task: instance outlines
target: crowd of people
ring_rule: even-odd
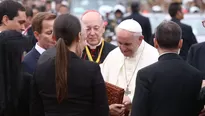
[[[170,21],[163,21],[156,29],[155,33],[152,36],[149,18],[142,16],[139,12],[139,2],[132,2],[131,8],[133,13],[117,22],[115,30],[117,45],[112,44],[108,42],[103,38],[107,25],[102,15],[97,11],[93,10],[89,10],[82,14],[80,18],[66,12],[58,14],[50,12],[40,12],[35,13],[33,9],[25,7],[18,2],[10,0],[5,0],[0,3],[0,106],[0,116],[205,116],[205,82],[203,81],[205,77],[205,64],[204,60],[205,54],[205,43],[197,43],[191,27],[180,22],[183,17],[182,7],[180,3],[171,3],[169,6],[169,13],[172,18]],[[106,87],[107,82],[124,89],[124,96],[121,103],[109,104]]]

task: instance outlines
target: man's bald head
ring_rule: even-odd
[[[96,11],[88,11],[86,12],[82,15],[81,20],[83,24],[83,31],[85,32],[85,36],[86,40],[89,45],[94,46],[98,45],[100,42],[104,32],[105,32],[105,27],[103,19],[100,13]]]
[[[91,21],[91,20],[96,21],[96,20],[101,22],[102,24],[103,22],[103,17],[102,16],[99,12],[92,10],[88,11],[87,11],[82,15],[81,19],[83,23],[84,22]]]

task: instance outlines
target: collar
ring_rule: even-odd
[[[93,46],[88,43],[86,42],[88,41],[85,41],[86,45],[91,49],[95,49],[99,46],[101,45],[103,38],[100,39],[102,40],[98,43],[100,44],[98,44],[94,46]]]
[[[27,35],[28,29],[32,26],[30,25],[25,29],[26,30],[22,32],[23,35]]]
[[[176,53],[170,52],[166,52],[168,53],[164,53],[159,56],[158,60],[161,61],[166,60],[177,59],[182,60],[182,58]]]
[[[38,45],[38,43],[36,43],[35,48],[41,55],[44,51],[46,51],[46,50]]]
[[[180,20],[174,17],[171,19],[171,21],[176,22],[180,22]]]
[[[163,53],[162,53],[158,56],[160,57],[166,54],[173,53],[174,54],[178,54],[174,52],[165,52]]]

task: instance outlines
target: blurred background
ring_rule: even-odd
[[[111,41],[115,40],[115,28],[117,25],[119,21],[120,23],[119,17],[124,17],[128,16],[131,12],[130,7],[131,2],[136,1],[140,2],[140,13],[145,16],[150,18],[149,19],[151,24],[152,32],[153,34],[154,32],[156,27],[164,20],[169,20],[170,18],[169,14],[167,13],[168,11],[168,7],[171,2],[178,2],[182,3],[183,12],[184,14],[184,19],[180,22],[182,22],[191,26],[196,37],[198,42],[200,42],[205,41],[205,30],[203,26],[202,27],[202,22],[205,18],[204,12],[205,10],[205,0],[17,0],[25,6],[33,9],[33,13],[36,14],[35,13],[43,11],[57,13],[55,14],[59,15],[63,13],[70,13],[79,17],[87,10],[96,10],[100,12],[107,23],[106,31],[104,35],[104,37],[107,41]]]

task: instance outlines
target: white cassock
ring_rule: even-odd
[[[135,87],[135,83],[137,75],[138,70],[139,70],[149,65],[154,63],[158,60],[159,54],[157,50],[153,47],[147,43],[143,40],[136,53],[135,52],[135,56],[131,58],[127,58],[123,55],[118,47],[109,53],[108,55],[102,64],[100,65],[102,74],[105,81],[120,87],[125,89],[126,90],[128,86],[128,88],[130,92],[131,93],[127,94],[128,96],[131,100],[132,101],[134,95]]]

